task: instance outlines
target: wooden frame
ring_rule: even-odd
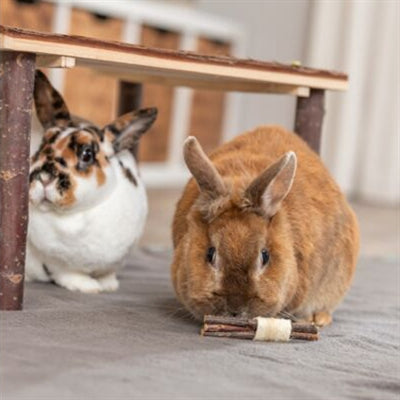
[[[348,78],[342,73],[274,63],[215,56],[202,56],[191,52],[163,50],[114,42],[110,42],[75,36],[47,34],[0,26],[0,223],[0,309],[21,309],[23,296],[25,247],[28,216],[28,189],[30,122],[34,71],[37,57],[39,65],[49,67],[73,67],[78,64],[116,75],[127,81],[159,83],[192,87],[205,87],[228,91],[248,91],[262,93],[282,93],[298,96],[295,131],[307,141],[314,150],[318,152],[324,111],[324,90],[347,90]],[[124,82],[121,97],[120,111],[124,110],[123,100],[134,101],[141,89]]]
[[[204,56],[191,52],[156,49],[116,42],[110,42],[76,36],[47,34],[0,26],[0,48],[6,50],[75,58],[77,66],[83,66],[105,71],[123,76],[126,80],[130,75],[136,80],[159,83],[166,83],[171,80],[173,85],[196,87],[196,85],[217,85],[219,90],[236,91],[244,91],[249,84],[248,91],[262,93],[285,93],[297,95],[292,88],[307,88],[338,90],[346,90],[348,86],[347,76],[342,73],[261,61],[237,59],[231,57],[211,56]]]

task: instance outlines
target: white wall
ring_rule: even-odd
[[[377,1],[345,0],[347,1],[318,1],[312,3],[310,18],[310,32],[307,41],[307,63],[324,68],[336,68],[346,71],[349,75],[350,86],[348,91],[341,96],[327,95],[327,110],[322,145],[322,157],[342,188],[352,196],[375,204],[387,204],[398,205],[400,201],[400,133],[399,124],[400,64],[400,12],[399,2],[395,0]]]
[[[276,1],[228,0],[199,0],[194,4],[197,8],[207,12],[231,19],[241,24],[247,33],[246,47],[244,56],[267,61],[276,61],[290,63],[295,60],[303,60],[305,38],[307,33],[307,18],[309,11],[309,0]],[[240,131],[253,128],[258,125],[269,123],[280,124],[293,130],[295,98],[278,95],[250,94],[241,95]]]
[[[270,61],[288,62],[299,60],[309,67],[342,70],[350,75],[350,87],[347,93],[327,92],[326,113],[323,129],[321,155],[328,168],[348,196],[372,203],[396,205],[400,204],[400,130],[399,125],[400,61],[400,2],[396,0],[257,0],[199,0],[195,3],[199,9],[241,22],[248,34],[245,56]],[[243,95],[240,111],[240,130],[249,129],[259,124],[278,123],[293,130],[294,107],[295,101],[286,97],[259,95]]]

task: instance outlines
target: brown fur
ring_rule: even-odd
[[[210,161],[205,155],[202,149],[194,138],[189,138],[184,149],[184,158],[190,170],[195,177],[198,184],[202,191],[211,198],[218,198],[225,195],[227,191],[225,186],[221,178]]]
[[[214,199],[201,189],[194,179],[189,181],[177,206],[173,224],[174,261],[171,268],[174,287],[180,301],[198,318],[207,313],[258,315],[288,315],[298,319],[313,319],[322,324],[330,323],[329,316],[341,300],[349,287],[354,273],[357,258],[359,242],[356,218],[339,189],[317,155],[296,135],[278,127],[273,126],[259,128],[240,136],[222,146],[210,155],[210,159],[221,177],[228,192]],[[264,171],[289,151],[295,151],[297,158],[297,169],[292,186],[286,198],[283,192],[290,187],[291,166],[285,168],[283,174],[272,173],[276,178],[277,208],[268,215],[264,213],[266,209],[251,198],[253,193],[260,200],[260,183],[249,190],[257,178],[266,184],[272,178]],[[206,252],[211,245],[217,249],[216,266],[211,266],[206,260]],[[264,248],[270,252],[270,260],[265,269],[260,267],[260,251]],[[272,191],[269,198],[276,196]]]

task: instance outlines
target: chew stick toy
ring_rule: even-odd
[[[262,341],[287,341],[294,339],[314,341],[319,339],[318,327],[310,323],[298,323],[285,319],[257,317],[252,319],[248,319],[232,317],[205,315],[203,327],[201,331],[201,335],[206,336],[235,338]]]

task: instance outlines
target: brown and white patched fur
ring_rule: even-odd
[[[51,85],[43,73],[37,71],[35,76],[34,99],[38,118],[45,131],[39,148],[32,157],[30,171],[30,202],[27,251],[26,274],[27,280],[52,281],[68,289],[91,293],[116,290],[119,284],[115,274],[125,257],[142,233],[148,209],[145,189],[139,175],[136,163],[131,151],[132,147],[155,120],[157,112],[154,108],[135,111],[124,115],[101,129],[87,122],[72,118],[61,96]]]
[[[318,156],[295,134],[275,126],[265,126],[244,134],[223,145],[207,157],[194,137],[189,137],[184,144],[185,161],[194,178],[189,181],[177,206],[173,224],[174,257],[172,267],[172,280],[179,300],[195,317],[200,318],[205,314],[215,314],[249,316],[277,316],[313,321],[319,325],[330,324],[332,313],[349,288],[355,269],[359,245],[358,228],[355,216],[339,189]]]

